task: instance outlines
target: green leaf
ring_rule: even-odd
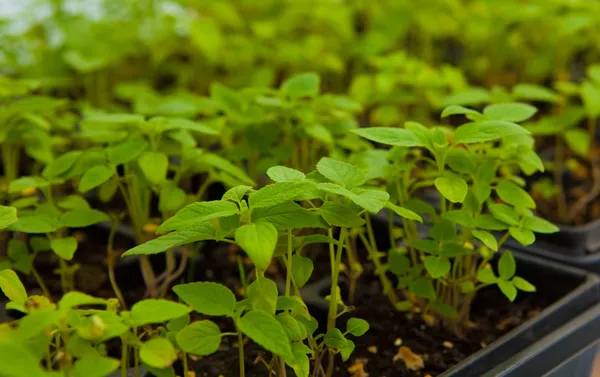
[[[31,273],[34,255],[29,253],[28,247],[25,242],[20,240],[14,239],[8,240],[7,255],[10,259],[9,263],[12,262],[12,268],[23,273],[27,274]]]
[[[357,128],[350,131],[364,138],[378,143],[403,147],[420,147],[427,146],[411,131],[406,129],[383,127],[372,127],[368,128]]]
[[[114,146],[108,147],[106,150],[106,154],[109,162],[113,165],[119,165],[127,163],[132,161],[139,157],[142,153],[146,151],[149,145],[146,141],[140,138],[133,138]]]
[[[161,184],[166,178],[169,163],[168,158],[164,153],[156,151],[144,151],[138,159],[138,163],[145,176],[151,184]]]
[[[448,166],[456,172],[465,174],[469,174],[473,173],[476,169],[476,164],[473,158],[470,153],[466,150],[461,148],[456,148],[448,151],[446,155],[445,161]]]
[[[112,166],[104,165],[96,165],[87,170],[83,175],[79,183],[78,188],[79,192],[85,193],[96,187],[100,186],[111,178],[115,172],[114,168]]]
[[[522,103],[500,103],[487,106],[484,110],[484,114],[494,120],[502,120],[512,122],[522,122],[532,117],[537,112],[537,108],[528,104]]]
[[[496,284],[500,289],[503,294],[512,302],[516,298],[517,294],[517,290],[516,288],[511,282],[503,280],[498,280]]]
[[[200,356],[205,356],[215,353],[219,348],[221,340],[221,333],[219,327],[214,322],[207,320],[202,320],[193,323],[185,327],[177,333],[176,338],[177,343],[184,352]]]
[[[236,303],[235,296],[231,290],[225,286],[217,283],[209,282],[195,282],[191,283],[177,285],[172,288],[174,293],[184,302],[189,305],[198,313],[214,316],[233,316]]]
[[[177,353],[170,341],[162,337],[157,337],[145,342],[141,345],[139,352],[140,359],[145,363],[152,367],[159,368],[166,368],[171,366],[177,359]]]
[[[441,114],[441,118],[444,118],[453,115],[480,115],[480,113],[479,112],[462,106],[456,105],[451,105],[444,108],[444,109]]]
[[[436,298],[436,294],[433,286],[430,280],[423,278],[417,278],[419,279],[412,280],[409,284],[409,291],[413,293],[418,297],[425,298],[430,300],[434,300]]]
[[[523,189],[512,182],[507,180],[501,180],[496,187],[496,191],[498,195],[504,202],[520,208],[535,208],[535,202],[527,192]]]
[[[109,216],[104,213],[97,210],[91,209],[75,209],[63,213],[60,219],[60,222],[63,226],[71,228],[77,228],[86,227],[102,222],[111,220]]]
[[[0,205],[0,230],[5,228],[13,224],[18,221],[17,214],[17,209],[13,207],[9,207]]]
[[[462,203],[464,200],[468,190],[468,186],[465,180],[457,176],[453,175],[447,175],[449,176],[440,177],[436,178],[434,182],[435,186],[438,190],[445,198],[454,203]]]
[[[494,251],[498,251],[498,244],[496,238],[490,233],[486,231],[480,230],[473,230],[471,231],[473,235],[473,236],[480,240],[486,246]]]
[[[498,120],[485,121],[465,124],[457,128],[454,135],[454,144],[461,144],[480,143],[492,141],[511,136],[526,135],[531,133],[528,130],[515,123]]]
[[[477,280],[485,284],[495,284],[498,280],[499,279],[495,276],[494,272],[491,267],[485,267],[477,273]]]
[[[452,222],[468,228],[472,228],[474,224],[474,221],[471,214],[467,211],[463,209],[464,210],[453,210],[443,213],[442,218]]]
[[[349,197],[353,202],[361,207],[374,214],[378,213],[385,206],[389,199],[389,195],[387,192],[377,189],[365,189],[357,188],[353,190],[353,194]]]
[[[52,217],[46,216],[22,216],[24,217],[19,217],[17,221],[11,224],[8,228],[10,230],[19,232],[37,234],[48,233],[52,233],[57,231],[61,226],[60,222],[56,219]]]
[[[304,130],[308,135],[317,140],[327,145],[333,145],[333,138],[332,133],[329,129],[324,126],[320,124],[313,124],[305,127]]]
[[[269,351],[285,358],[293,358],[290,342],[284,330],[277,320],[273,316],[261,311],[253,310],[244,315],[238,322],[239,329],[252,340],[259,345]]]
[[[534,292],[536,291],[536,287],[523,278],[516,276],[511,281],[514,286],[518,289],[527,292]]]
[[[14,271],[9,269],[5,269],[0,271],[0,288],[6,297],[11,301],[19,303],[23,303],[27,300],[28,296],[24,286],[23,285],[17,275]]]
[[[573,129],[565,132],[564,137],[565,141],[571,150],[583,157],[587,157],[590,149],[591,143],[589,133],[584,130],[580,129]]]
[[[397,206],[389,202],[385,203],[385,207],[390,209],[395,212],[395,213],[401,217],[411,220],[417,221],[423,224],[423,220],[421,216],[414,212],[408,209],[403,207]]]
[[[327,347],[333,349],[341,349],[347,346],[348,341],[344,336],[340,330],[335,327],[327,332],[324,338],[324,342]]]
[[[391,272],[397,275],[402,275],[409,272],[411,265],[409,260],[405,253],[403,253],[396,249],[393,249],[388,252],[388,265]]]
[[[265,207],[257,208],[252,211],[252,222],[266,221],[274,225],[277,230],[289,230],[305,228],[326,228],[327,224],[314,211],[310,211],[304,208],[295,202],[289,201],[270,207]]]
[[[478,228],[488,230],[505,230],[510,227],[504,222],[497,219],[491,215],[480,215],[475,219],[475,224]]]
[[[120,361],[115,359],[99,356],[88,356],[76,361],[71,372],[74,377],[104,377],[109,375],[119,367]]]
[[[251,178],[246,174],[246,172],[226,159],[215,154],[205,152],[201,156],[201,162],[205,163],[230,175],[239,181],[239,183],[242,183],[250,185],[255,185]]]
[[[454,243],[450,242],[446,242],[441,245],[439,255],[443,257],[452,258],[460,256],[464,256],[470,254],[470,250],[465,247],[461,244]]]
[[[511,279],[514,275],[516,271],[516,263],[514,257],[510,251],[505,251],[502,255],[499,260],[498,265],[498,270],[500,278],[507,280]]]
[[[89,204],[82,196],[78,195],[70,195],[60,200],[57,204],[60,208],[68,210],[72,209],[75,210],[89,210],[90,208]]]
[[[264,186],[259,190],[251,194],[248,200],[250,208],[254,209],[264,207],[269,207],[293,200],[300,195],[314,188],[314,182],[306,180],[302,180],[300,181],[280,182]]]
[[[309,377],[310,373],[310,361],[306,353],[305,347],[302,343],[298,342],[294,342],[292,345],[292,350],[294,357],[294,365],[291,366],[295,373],[296,377]]]
[[[33,197],[25,197],[17,199],[11,202],[10,201],[9,207],[1,206],[0,205],[0,209],[4,208],[3,212],[7,210],[5,209],[13,207],[17,209],[23,209],[35,206],[40,200],[40,198],[36,196],[31,196]]]
[[[355,348],[355,344],[351,340],[347,340],[347,345],[344,347],[340,349],[340,353],[344,362],[347,361],[353,352]]]
[[[562,98],[557,94],[550,90],[544,87],[538,85],[528,84],[517,84],[513,89],[513,95],[518,99],[536,101],[540,101],[554,103],[558,103],[562,102]]]
[[[74,254],[78,247],[77,240],[73,237],[67,237],[65,238],[59,238],[51,239],[50,242],[51,249],[60,257],[65,260],[70,260],[73,258]]]
[[[488,208],[493,216],[497,219],[503,222],[512,226],[519,226],[519,217],[514,209],[504,204],[489,204]]]
[[[186,194],[182,189],[178,187],[172,182],[167,182],[161,189],[159,197],[159,208],[160,212],[165,213],[174,212],[178,210],[183,206],[185,202]]]
[[[10,342],[6,339],[3,339],[0,343],[0,362],[2,365],[2,375],[8,377],[49,377],[47,373],[41,368],[39,360],[27,347],[15,341]]]
[[[475,286],[473,282],[471,281],[465,281],[465,282],[461,284],[461,293],[466,294],[472,293],[475,289]]]
[[[278,291],[276,283],[267,278],[261,277],[252,282],[248,287],[247,292],[247,296],[250,304],[253,310],[258,310],[273,315],[276,310],[278,295]]]
[[[531,230],[517,227],[510,227],[509,232],[511,236],[521,244],[521,245],[526,246],[533,244],[535,241],[535,235]]]
[[[300,341],[306,337],[306,330],[303,325],[299,324],[293,316],[288,313],[284,312],[276,315],[276,319],[280,324],[286,333],[290,341]]]
[[[132,306],[130,319],[132,324],[136,326],[165,322],[174,318],[178,318],[192,311],[190,307],[182,304],[162,299],[147,299],[138,302]]]
[[[356,318],[350,318],[347,323],[346,326],[346,331],[351,334],[355,336],[361,336],[365,334],[369,329],[369,323],[366,321],[362,319]]]
[[[285,182],[301,180],[305,180],[305,174],[297,170],[283,166],[275,166],[267,169],[267,174],[272,181],[279,182]]]
[[[277,243],[278,235],[277,229],[270,222],[260,221],[262,222],[248,224],[238,228],[235,232],[235,241],[249,256],[257,268],[264,271],[269,265]]]
[[[169,320],[167,324],[167,329],[170,331],[179,331],[181,330],[190,323],[190,316],[191,315],[188,314]]]
[[[80,292],[76,292],[72,291],[67,293],[62,297],[58,303],[58,307],[63,311],[67,311],[75,307],[83,305],[106,305],[107,300],[101,298],[97,298]]]
[[[442,104],[445,106],[454,105],[476,105],[482,103],[489,102],[490,96],[489,92],[487,90],[479,88],[473,88],[462,91],[453,93],[442,100]]]
[[[353,209],[351,206],[342,203],[326,201],[319,209],[319,213],[328,224],[332,226],[337,226],[341,227],[354,228],[362,227],[365,222]]]
[[[303,287],[308,281],[310,278],[314,269],[313,263],[311,259],[297,254],[292,255],[292,275],[296,283],[299,288]]]
[[[456,309],[451,305],[445,303],[438,299],[430,303],[431,307],[432,310],[437,313],[443,316],[450,318],[456,318],[458,317],[458,313]]]
[[[525,216],[522,221],[522,228],[529,229],[537,233],[546,233],[548,234],[557,232],[560,230],[557,226],[546,220],[536,216]]]
[[[45,179],[50,180],[57,178],[69,170],[76,162],[82,155],[82,151],[71,151],[62,155],[55,159],[47,165],[42,171],[42,175]]]
[[[212,219],[230,216],[238,213],[238,208],[236,204],[230,202],[218,200],[220,201],[212,201],[198,202],[188,205],[179,211],[172,217],[167,220],[157,229],[157,233],[163,233],[171,231],[192,230],[202,224]]]
[[[214,231],[212,227],[209,223],[199,224],[195,229],[184,230],[173,232],[146,242],[126,251],[122,256],[139,255],[146,255],[160,253],[175,247],[191,243],[204,240],[216,239]]]
[[[597,84],[593,84],[589,82],[584,82],[581,86],[581,96],[587,113],[590,118],[597,118],[600,114],[600,88]]]
[[[240,203],[243,199],[246,194],[252,189],[252,187],[244,185],[240,185],[230,189],[223,195],[222,200],[223,201],[232,201],[238,203]]]
[[[293,76],[282,83],[281,90],[285,95],[293,99],[296,99],[308,97],[312,98],[317,96],[319,93],[320,79],[318,75],[314,73],[304,73]]]
[[[441,277],[445,275],[450,271],[451,267],[450,261],[445,257],[427,256],[424,260],[424,264],[430,276],[435,279]]]
[[[196,132],[200,134],[206,135],[219,136],[219,131],[205,123],[200,121],[193,121],[188,119],[182,118],[167,118],[166,123],[168,128],[175,128],[181,130],[185,130],[192,131]]]
[[[15,193],[20,192],[26,189],[33,188],[41,188],[49,186],[50,182],[40,177],[35,177],[22,177],[17,179],[10,182],[8,192],[11,193]]]
[[[336,183],[341,184],[345,187],[350,189],[362,185],[366,180],[364,172],[351,164],[333,159],[328,157],[323,157],[317,164],[317,171],[330,180]]]

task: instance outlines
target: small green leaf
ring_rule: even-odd
[[[55,218],[47,216],[22,216],[24,217],[19,217],[17,221],[9,225],[8,229],[19,232],[37,234],[48,233],[52,233],[57,231],[61,226],[61,224],[59,220]]]
[[[167,182],[161,189],[159,197],[159,210],[163,213],[175,212],[180,209],[184,205],[185,201],[186,193],[182,189],[178,187],[172,182]]]
[[[8,377],[49,377],[48,373],[44,371],[40,365],[40,358],[33,354],[31,350],[26,346],[21,344],[20,342],[3,340],[0,344],[0,362],[2,365],[2,375]]]
[[[301,74],[298,74],[284,81],[281,86],[281,91],[287,96],[293,99],[296,99],[308,97],[316,97],[319,93],[320,79],[318,75],[314,73],[305,73]]]
[[[414,293],[417,297],[426,298],[430,300],[435,300],[436,296],[435,290],[430,280],[424,278],[420,278],[414,280],[409,283],[409,288],[410,292]]]
[[[196,228],[202,224],[212,219],[230,216],[238,213],[238,208],[236,204],[225,201],[205,201],[203,202],[198,202],[188,205],[179,211],[172,217],[167,220],[158,228],[157,233],[163,233],[171,231],[178,231]]]
[[[528,104],[522,103],[499,103],[487,106],[484,110],[484,114],[492,119],[514,122],[522,122],[532,117],[537,112],[537,108]]]
[[[20,272],[27,274],[31,273],[31,270],[33,263],[34,254],[30,254],[27,246],[25,242],[20,240],[14,239],[10,239],[8,243],[7,251],[7,255],[10,259],[9,263],[12,262],[12,268]]]
[[[350,131],[364,138],[378,143],[403,147],[412,147],[425,146],[425,144],[410,130],[398,128],[378,127],[372,127],[368,128],[357,128]]]
[[[517,294],[517,290],[515,286],[511,282],[503,280],[498,280],[497,283],[498,286],[502,292],[511,302],[515,299]]]
[[[240,330],[252,340],[265,349],[277,355],[287,358],[293,358],[290,342],[284,330],[277,320],[273,316],[261,311],[254,310],[247,313],[238,321],[238,326]]]
[[[449,272],[451,268],[451,264],[449,260],[445,257],[427,256],[424,260],[424,264],[430,276],[435,279],[441,277],[445,275]]]
[[[159,368],[166,368],[171,366],[177,359],[177,353],[170,341],[162,337],[157,337],[145,342],[141,345],[139,352],[140,359],[145,363],[152,367]]]
[[[301,181],[280,182],[264,186],[259,190],[251,194],[248,199],[248,203],[251,209],[270,207],[293,200],[300,195],[314,188],[315,183],[307,180],[299,180]]]
[[[289,201],[270,207],[255,208],[252,212],[252,222],[266,221],[274,225],[277,230],[291,230],[305,228],[327,228],[327,224],[320,218],[318,214],[313,211],[308,210],[293,201]]]
[[[339,350],[341,355],[344,362],[347,361],[353,352],[355,348],[355,344],[351,340],[347,340],[347,342],[346,346],[340,349]]]
[[[502,255],[499,260],[498,265],[498,270],[500,278],[507,280],[511,279],[514,275],[516,271],[516,263],[514,257],[510,251],[505,251]]]
[[[146,255],[160,253],[172,248],[183,245],[199,241],[206,240],[216,239],[214,231],[212,227],[209,223],[204,223],[199,225],[194,229],[176,231],[160,237],[151,240],[126,251],[122,256],[139,255]]]
[[[363,226],[365,222],[351,206],[342,203],[326,201],[319,209],[319,213],[328,224],[332,226],[335,226],[351,228],[357,228]]]
[[[190,323],[190,316],[191,315],[187,314],[180,317],[174,318],[168,321],[167,325],[167,329],[170,331],[179,331],[181,330]]]
[[[292,256],[292,275],[298,287],[301,288],[307,283],[311,276],[314,268],[312,260],[297,254]]]
[[[488,208],[493,216],[497,219],[503,222],[512,226],[519,226],[519,216],[514,209],[504,204],[489,204]]]
[[[72,291],[67,293],[62,297],[58,303],[58,306],[60,310],[65,312],[75,307],[85,305],[106,305],[107,300],[100,298],[95,297],[79,292]]]
[[[535,101],[541,101],[553,103],[558,103],[562,102],[562,98],[557,94],[550,90],[542,86],[531,84],[517,84],[513,89],[513,95],[518,99],[528,100]]]
[[[83,175],[79,183],[78,188],[79,192],[85,193],[101,185],[107,181],[112,177],[115,172],[114,168],[112,166],[104,165],[96,165],[87,170]]]
[[[340,330],[335,327],[327,332],[324,338],[324,342],[329,348],[334,349],[341,349],[347,346],[348,340],[344,336]]]
[[[441,118],[444,118],[453,115],[481,115],[480,113],[476,111],[462,106],[456,105],[451,105],[444,108],[444,109],[441,114]]]
[[[476,169],[476,164],[472,155],[467,150],[460,148],[456,148],[448,151],[446,154],[445,162],[450,168],[456,172],[465,174],[469,174],[473,173]]]
[[[515,123],[501,120],[491,120],[465,124],[457,128],[454,135],[454,144],[461,144],[481,143],[488,142],[511,136],[526,135],[531,133],[528,130]]]
[[[290,366],[292,367],[297,377],[309,377],[310,373],[310,361],[306,353],[306,347],[303,343],[299,342],[293,342],[292,345],[292,350],[294,357],[294,364]]]
[[[401,275],[407,273],[410,269],[411,266],[410,261],[407,256],[403,253],[396,249],[393,249],[388,252],[388,265],[391,272],[397,275]]]
[[[471,281],[466,281],[461,284],[461,291],[463,294],[467,294],[471,293],[475,290],[475,286],[473,282]]]
[[[494,272],[491,267],[485,267],[477,273],[477,280],[485,284],[495,284],[498,280],[499,279],[495,276]]]
[[[453,93],[448,96],[441,101],[444,106],[457,105],[476,105],[482,103],[489,102],[490,96],[489,92],[487,90],[480,88],[473,88]]]
[[[423,220],[421,216],[414,212],[406,208],[401,207],[393,204],[389,202],[387,202],[385,206],[385,207],[390,209],[400,216],[407,219],[417,221],[423,224]]]
[[[350,318],[347,323],[346,326],[346,331],[351,334],[355,336],[361,336],[365,334],[369,329],[369,323],[366,321],[362,319],[356,318]]]
[[[464,210],[453,210],[443,213],[442,218],[449,221],[465,227],[470,228],[474,226],[474,221],[471,214],[467,211],[463,209]]]
[[[305,180],[305,174],[297,170],[283,166],[275,166],[267,169],[267,174],[273,181],[278,182],[285,182],[301,180]]]
[[[89,210],[90,207],[86,199],[79,195],[70,195],[60,200],[57,204],[60,208],[68,210],[72,209],[85,210]]]
[[[523,278],[516,276],[511,281],[514,286],[518,289],[527,292],[534,292],[536,291],[536,287]]]
[[[166,178],[169,163],[168,158],[164,153],[155,151],[144,151],[138,159],[138,163],[145,176],[151,184],[161,184]]]
[[[297,321],[291,314],[284,312],[276,315],[276,319],[280,324],[286,333],[290,341],[300,341],[306,337],[306,330],[303,325],[297,322]]]
[[[43,170],[41,176],[48,180],[51,180],[57,178],[69,170],[76,162],[82,155],[82,151],[71,151],[62,155],[55,159],[47,165]]]
[[[233,316],[236,303],[235,296],[231,290],[225,286],[217,283],[209,282],[195,282],[191,283],[177,285],[172,288],[174,293],[183,301],[190,306],[198,313],[214,316]]]
[[[522,228],[515,227],[511,227],[509,230],[510,235],[521,244],[521,245],[526,246],[533,244],[535,241],[535,235],[531,230]]]
[[[113,146],[106,148],[106,154],[109,162],[113,165],[117,165],[124,164],[130,162],[134,160],[142,154],[148,147],[148,142],[140,138],[134,138]]]
[[[268,278],[261,277],[258,278],[248,286],[247,293],[248,300],[253,310],[260,310],[272,315],[275,313],[277,304],[278,294],[277,284]]]
[[[176,338],[177,343],[184,352],[200,356],[204,356],[212,354],[218,350],[221,340],[221,333],[219,327],[214,322],[207,320],[202,320],[193,323],[185,327],[177,333]]]
[[[74,377],[104,377],[111,374],[113,372],[118,368],[120,364],[119,360],[100,356],[88,356],[76,361],[71,372]]]
[[[0,230],[5,228],[13,224],[18,221],[17,214],[17,209],[13,207],[9,207],[0,205]]]
[[[600,87],[596,84],[589,82],[584,82],[581,87],[581,96],[587,113],[590,118],[597,118],[600,114]]]
[[[225,201],[232,201],[238,203],[240,203],[244,197],[252,188],[252,187],[244,185],[240,185],[230,189],[223,195],[222,200]]]
[[[19,303],[23,303],[27,300],[28,296],[24,286],[23,285],[17,275],[13,270],[8,269],[0,271],[0,288],[4,294],[10,301]]]
[[[192,310],[188,306],[178,303],[166,300],[158,299],[148,299],[137,302],[131,309],[131,321],[133,325],[140,326],[150,324],[165,322],[174,318],[180,317],[190,312]]]
[[[491,215],[480,215],[476,217],[475,224],[477,228],[488,230],[505,230],[510,227],[504,222],[499,220]]]
[[[524,216],[522,224],[523,228],[529,229],[537,233],[554,233],[559,231],[559,228],[557,226],[546,220],[536,216]]]
[[[363,171],[356,167],[348,163],[327,157],[323,157],[317,164],[317,171],[328,179],[345,187],[350,189],[361,185],[366,181],[366,177]]]
[[[249,256],[258,269],[265,270],[269,265],[277,243],[278,233],[274,225],[268,222],[262,221],[261,222],[253,223],[242,226],[235,231],[235,241]]]
[[[66,227],[73,228],[77,228],[86,227],[102,222],[111,220],[109,216],[102,212],[97,210],[91,209],[75,209],[63,213],[60,219],[61,224]]]
[[[435,179],[434,184],[437,189],[445,198],[454,203],[462,203],[464,200],[468,190],[468,186],[465,180],[457,176],[453,175],[448,175],[450,176],[439,177]]]
[[[584,130],[580,129],[573,129],[565,132],[564,134],[564,138],[566,142],[570,149],[582,157],[587,157],[590,150],[591,142],[590,138],[589,133]]]
[[[499,197],[506,203],[513,205],[514,207],[527,208],[535,209],[535,202],[527,192],[523,189],[512,182],[507,180],[501,180],[496,187],[496,191]]]
[[[496,238],[490,233],[486,231],[480,230],[473,230],[471,231],[473,235],[473,236],[480,240],[486,246],[494,251],[498,251],[498,244]]]
[[[40,177],[36,177],[32,176],[33,177],[22,177],[17,179],[10,182],[8,192],[11,193],[15,193],[31,188],[41,188],[49,186],[50,182]]]
[[[73,237],[68,237],[62,238],[51,239],[50,242],[51,249],[60,257],[65,260],[70,260],[73,258],[74,254],[77,249],[78,245],[77,240]]]

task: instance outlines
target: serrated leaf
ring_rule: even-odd
[[[104,165],[97,165],[88,169],[83,175],[79,183],[78,188],[79,192],[85,193],[101,185],[107,181],[112,177],[115,172],[114,168],[112,166]]]
[[[462,203],[466,196],[468,190],[468,186],[465,180],[457,176],[453,175],[441,177],[436,178],[434,182],[435,186],[438,190],[445,198],[454,203]]]
[[[300,341],[306,337],[306,329],[300,324],[296,320],[293,316],[288,313],[284,312],[276,315],[276,319],[280,324],[286,333],[290,341]]]
[[[59,238],[51,239],[50,242],[51,249],[60,257],[65,260],[71,260],[73,257],[78,245],[77,240],[73,237],[67,237],[63,238]]]
[[[162,337],[157,337],[143,343],[142,344],[139,351],[139,356],[142,361],[152,367],[159,368],[166,368],[171,366],[177,359],[177,353],[170,341]]]
[[[252,282],[248,287],[247,295],[250,305],[253,310],[259,310],[267,313],[273,315],[276,310],[278,295],[278,291],[276,283],[269,279],[262,277]]]
[[[161,184],[166,178],[169,163],[168,158],[164,153],[156,151],[144,151],[138,159],[138,163],[145,176],[151,184]]]
[[[242,317],[238,322],[239,329],[252,340],[265,349],[277,355],[289,358],[293,358],[290,342],[285,332],[280,324],[273,316],[261,311],[254,310],[249,312]]]
[[[332,226],[335,226],[351,228],[355,228],[363,226],[365,222],[350,206],[339,203],[326,201],[319,209],[319,213],[328,224]]]
[[[234,187],[230,189],[222,196],[222,200],[225,201],[229,200],[237,203],[241,202],[244,197],[252,188],[252,187],[244,185],[240,185]]]
[[[403,147],[412,147],[427,146],[411,131],[406,129],[382,127],[373,127],[369,128],[361,128],[350,131],[364,138],[378,143]]]
[[[179,211],[172,217],[167,220],[157,229],[157,233],[163,233],[171,231],[192,230],[202,224],[212,219],[230,216],[238,213],[238,208],[236,204],[230,202],[218,200],[220,201],[212,201],[198,202],[188,205]]]
[[[192,310],[188,306],[178,303],[161,299],[147,299],[138,302],[132,306],[130,316],[131,323],[137,326],[165,322],[174,318],[180,317],[190,312]]]
[[[271,223],[264,221],[248,224],[238,228],[235,232],[235,241],[248,255],[258,269],[265,270],[269,265],[277,243],[278,235],[277,229]]]
[[[269,178],[276,182],[285,182],[303,180],[305,179],[305,174],[295,169],[290,168],[283,166],[275,166],[267,169],[267,174]]]
[[[336,183],[341,184],[345,187],[350,189],[361,185],[366,181],[366,177],[363,171],[356,167],[348,163],[327,157],[323,157],[317,164],[317,171],[328,179]]]
[[[202,320],[193,323],[185,327],[177,333],[176,338],[177,343],[184,352],[200,356],[205,356],[215,353],[219,348],[221,340],[221,333],[219,327],[214,322],[207,320]]]
[[[174,293],[184,302],[192,307],[196,311],[203,314],[214,316],[233,316],[236,303],[235,296],[231,290],[225,286],[217,283],[209,282],[195,282],[191,283],[177,285],[172,288]]]
[[[528,104],[522,103],[499,103],[487,106],[484,110],[484,114],[492,119],[513,122],[522,122],[532,117],[537,112],[537,108]]]

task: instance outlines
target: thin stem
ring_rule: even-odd
[[[188,377],[189,376],[188,367],[188,360],[187,353],[184,352],[182,356],[183,367],[184,373],[184,377]]]
[[[128,361],[128,355],[129,349],[127,343],[123,340],[125,339],[121,338],[122,345],[121,356],[121,377],[127,377]]]
[[[287,269],[286,273],[286,277],[285,296],[290,296],[291,290],[292,267],[292,254],[293,250],[292,243],[292,231],[288,229],[288,243],[287,258],[286,262],[287,264],[286,269]]]
[[[339,272],[343,250],[344,241],[348,230],[342,226],[340,233],[337,252],[334,253],[331,262],[333,265],[333,270],[329,306],[327,330],[330,331],[335,328],[337,315],[338,299],[337,292],[338,294],[338,288]],[[327,376],[331,377],[333,373],[334,363],[334,353],[330,351],[329,356],[329,361],[327,371]]]
[[[109,279],[112,288],[114,292],[120,303],[121,307],[126,311],[127,307],[121,291],[116,280],[114,267],[115,263],[114,245],[114,241],[117,229],[119,224],[119,220],[115,219],[111,228],[108,240],[107,251],[107,263]]]
[[[567,207],[565,194],[563,184],[563,180],[564,160],[565,156],[564,145],[562,141],[559,137],[556,137],[555,155],[554,178],[557,193],[556,197],[559,218],[562,222],[566,216]]]
[[[237,328],[238,339],[239,359],[239,376],[241,377],[245,377],[245,367],[244,352],[244,348],[243,337],[242,332],[238,329]]]
[[[36,269],[32,265],[31,269],[31,272],[43,293],[45,297],[49,298],[51,297],[47,287]]]

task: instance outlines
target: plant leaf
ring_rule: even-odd
[[[310,278],[314,269],[313,263],[311,259],[297,254],[292,255],[292,275],[296,283],[299,288],[303,287],[308,281]]]
[[[72,370],[73,377],[104,377],[111,374],[113,372],[119,367],[120,361],[115,359],[99,356],[86,356],[76,361]]]
[[[485,284],[495,284],[498,280],[498,279],[495,275],[491,267],[486,267],[484,268],[478,272],[477,276],[477,280]]]
[[[501,120],[491,120],[464,124],[456,129],[453,142],[456,144],[461,144],[480,143],[492,141],[511,136],[526,135],[531,133],[528,130],[515,123]]]
[[[152,367],[159,368],[169,368],[177,359],[177,353],[170,341],[162,337],[155,337],[141,344],[139,352],[140,359],[145,363]]]
[[[347,340],[339,329],[333,328],[327,332],[324,338],[324,342],[327,347],[333,349],[341,349],[347,346]]]
[[[108,147],[106,150],[106,154],[109,162],[113,165],[119,165],[127,163],[132,161],[139,157],[142,153],[146,151],[148,147],[148,142],[140,138],[133,138],[114,146]]]
[[[277,320],[273,316],[261,311],[253,310],[244,315],[238,322],[239,329],[252,340],[265,349],[277,355],[287,358],[293,358],[290,342],[284,330]]]
[[[270,207],[265,207],[257,208],[252,211],[252,222],[262,221],[266,221],[274,225],[277,230],[289,230],[305,228],[326,228],[327,224],[313,211],[309,211],[298,204],[291,201],[290,202],[286,202]]]
[[[583,157],[587,157],[590,149],[591,143],[589,133],[584,130],[580,129],[573,129],[565,132],[564,134],[564,138],[566,142],[570,149],[579,155]]]
[[[534,292],[536,291],[536,287],[521,277],[515,276],[511,281],[514,286],[518,289],[527,292]]]
[[[23,303],[27,300],[28,296],[24,286],[23,285],[17,275],[14,271],[9,269],[5,269],[0,271],[0,288],[6,297],[11,301],[19,303]]]
[[[161,299],[147,299],[138,302],[132,306],[130,319],[132,323],[137,326],[165,322],[174,318],[180,317],[191,312],[191,308],[183,304]]]
[[[529,229],[537,233],[554,233],[559,231],[559,228],[557,226],[546,220],[536,216],[524,216],[522,223],[522,228]]]
[[[202,224],[212,219],[230,216],[238,213],[238,208],[236,204],[230,202],[218,200],[214,201],[196,202],[188,205],[179,211],[172,217],[167,220],[157,229],[157,233],[163,233],[173,231],[192,230]]]
[[[59,238],[51,239],[50,242],[51,249],[60,257],[65,260],[71,260],[73,257],[78,245],[77,240],[73,237],[67,237],[63,238]]]
[[[97,210],[91,209],[75,209],[63,213],[60,219],[60,222],[63,226],[71,228],[77,228],[86,227],[102,222],[111,220],[109,216],[102,212]]]
[[[45,166],[43,170],[41,175],[47,180],[52,180],[59,177],[70,169],[82,155],[82,151],[70,151],[60,156]]]
[[[484,110],[484,114],[495,120],[502,120],[512,122],[522,122],[532,117],[537,112],[537,108],[528,104],[522,103],[500,103],[487,106]]]
[[[182,230],[170,233],[151,240],[137,246],[123,253],[122,257],[133,255],[147,255],[160,253],[172,248],[183,245],[203,240],[215,239],[216,237],[212,226],[208,223],[198,225],[195,229]]]
[[[494,251],[498,251],[498,244],[496,238],[490,233],[486,231],[480,230],[473,230],[471,231],[473,235],[473,236],[480,240],[483,244],[489,248]]]
[[[498,280],[497,283],[496,283],[502,292],[511,302],[515,299],[517,294],[517,290],[516,288],[511,282],[503,280]]]
[[[258,310],[273,315],[276,310],[278,295],[278,291],[276,283],[267,278],[262,277],[257,279],[248,286],[247,295],[250,304],[253,310]]]
[[[13,207],[9,207],[0,205],[0,230],[5,228],[13,224],[18,221],[17,214],[17,209]]]
[[[335,226],[351,228],[357,228],[363,226],[365,222],[350,206],[342,203],[326,201],[319,209],[319,213],[328,224],[332,226]]]
[[[345,187],[350,189],[362,185],[366,180],[365,174],[358,168],[348,163],[327,157],[323,157],[318,163],[316,168],[318,172],[328,179],[336,183],[341,184]]]
[[[526,246],[533,244],[535,241],[535,235],[531,230],[517,227],[510,227],[509,232],[511,236],[521,244],[521,245]]]
[[[79,193],[85,193],[101,185],[107,181],[112,177],[115,172],[114,168],[112,166],[104,165],[96,165],[87,170],[83,175],[79,183],[78,187]]]
[[[426,145],[410,130],[398,128],[378,127],[372,127],[368,128],[361,128],[352,130],[350,131],[364,138],[378,143],[403,147],[422,147]]]
[[[350,318],[347,323],[346,326],[346,331],[351,334],[355,336],[361,336],[365,334],[369,329],[369,323],[366,321],[362,319],[356,318]]]
[[[255,266],[264,271],[269,265],[277,243],[278,235],[277,229],[270,223],[262,220],[261,222],[253,223],[242,226],[235,231],[235,241],[249,256],[252,260]]]
[[[389,202],[387,202],[385,206],[393,211],[398,215],[401,217],[411,220],[417,221],[423,224],[423,220],[421,216],[414,212],[408,209],[403,207],[397,206]]]
[[[301,180],[305,180],[305,174],[295,169],[290,168],[283,166],[275,166],[267,169],[267,174],[272,181],[279,182],[285,182]]]
[[[502,255],[499,260],[498,265],[498,270],[500,278],[507,280],[511,279],[515,275],[516,269],[516,263],[514,257],[510,251],[505,251]]]
[[[165,181],[169,163],[168,158],[164,153],[156,151],[144,151],[138,159],[138,163],[145,176],[151,184],[160,184]]]
[[[172,288],[176,295],[183,301],[190,306],[198,313],[214,316],[233,316],[236,303],[235,296],[231,290],[225,286],[217,283],[209,282],[195,282],[191,283],[177,285]]]
[[[219,327],[214,322],[207,320],[202,320],[193,323],[185,327],[177,333],[176,338],[177,343],[181,349],[185,352],[200,356],[205,356],[215,353],[219,348],[222,336]]]
[[[436,178],[434,182],[435,186],[438,190],[445,198],[454,203],[462,203],[466,196],[468,190],[468,186],[465,180],[457,176],[453,175],[447,175],[449,176],[440,177]]]
[[[503,201],[516,207],[523,208],[535,208],[535,202],[527,192],[523,189],[512,182],[507,180],[501,180],[496,187],[496,191],[498,195]]]
[[[315,97],[319,94],[320,79],[318,75],[314,73],[301,73],[303,74],[298,74],[284,81],[281,86],[281,91],[287,96],[293,99],[296,99],[308,97],[310,98]]]

